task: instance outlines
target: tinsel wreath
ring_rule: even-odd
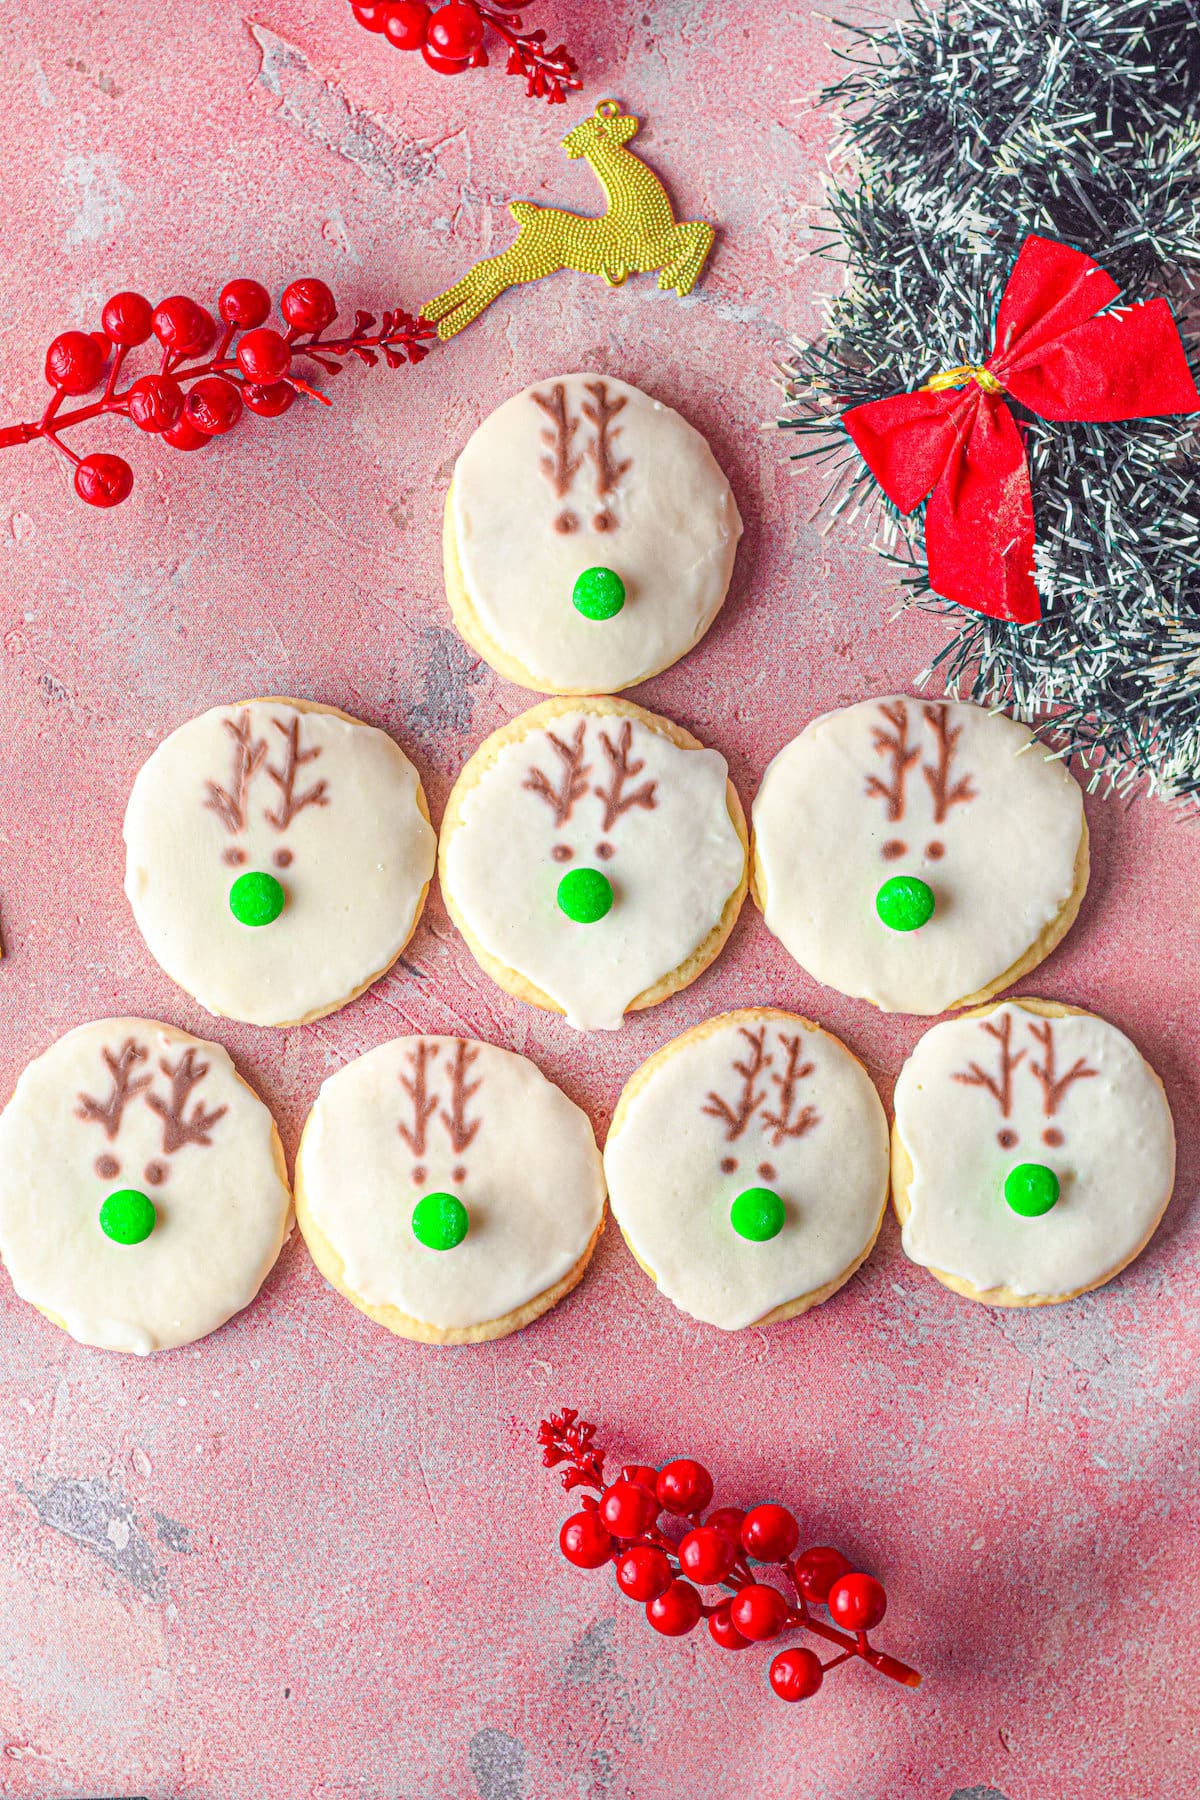
[[[828,331],[818,343],[795,342],[783,373],[788,404],[779,425],[802,439],[798,455],[828,460],[826,503],[835,515],[855,512],[868,501],[884,510],[880,549],[900,564],[908,602],[946,614],[954,633],[921,680],[940,672],[947,691],[1005,707],[1053,732],[1054,742],[1083,758],[1097,782],[1131,788],[1145,778],[1161,794],[1200,805],[1200,469],[1194,420],[1173,417],[1103,425],[1051,423],[1024,414],[1037,532],[1035,571],[1044,616],[1024,626],[984,617],[932,594],[924,562],[921,511],[903,518],[884,500],[839,421],[848,407],[921,386],[939,369],[979,360],[991,342],[999,298],[1023,240],[1032,232],[1065,242],[1097,259],[1131,302],[1164,294],[1174,306],[1193,371],[1200,367],[1188,313],[1200,252],[1200,0],[953,0],[935,9],[917,2],[898,22],[853,28],[848,73],[821,97],[841,110],[829,197],[833,226],[820,249],[850,263],[844,292],[828,305]]]

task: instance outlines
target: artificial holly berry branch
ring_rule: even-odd
[[[46,354],[45,371],[53,395],[39,419],[0,430],[0,450],[42,439],[75,464],[75,492],[89,504],[108,508],[128,498],[134,484],[133,469],[123,457],[103,450],[80,456],[62,441],[62,433],[101,415],[118,415],[180,451],[196,450],[235,427],[244,408],[264,418],[280,417],[301,391],[326,404],[331,403],[293,369],[294,358],[306,358],[330,375],[338,373],[348,356],[375,367],[381,355],[391,369],[423,360],[435,328],[400,308],[383,312],[378,322],[370,312],[357,311],[352,332],[336,339],[324,335],[337,316],[335,297],[323,281],[309,276],[290,283],[280,299],[283,330],[268,325],[272,301],[265,286],[241,277],[224,285],[216,305],[220,324],[203,306],[183,295],[170,296],[154,307],[140,294],[124,290],[105,302],[99,332],[67,331],[54,338]],[[153,337],[161,348],[159,368],[120,387],[129,353]],[[64,412],[64,401],[99,389],[101,397]]]
[[[802,1628],[836,1647],[838,1653],[824,1662],[808,1646],[793,1646],[774,1655],[768,1674],[774,1694],[789,1703],[815,1695],[828,1671],[855,1658],[903,1685],[916,1687],[922,1678],[916,1671],[871,1644],[868,1635],[884,1618],[887,1602],[884,1587],[828,1545],[798,1552],[799,1525],[791,1511],[771,1501],[746,1509],[724,1506],[711,1509],[713,1480],[702,1464],[685,1457],[659,1467],[625,1465],[616,1481],[604,1482],[605,1451],[596,1443],[596,1428],[568,1407],[540,1424],[537,1437],[545,1467],[558,1468],[564,1489],[592,1488],[559,1531],[563,1556],[576,1567],[593,1570],[614,1563],[617,1585],[625,1597],[644,1604],[647,1620],[661,1635],[683,1636],[706,1618],[711,1639],[723,1650],[736,1651]],[[790,1594],[759,1577],[751,1562],[777,1566],[789,1586]],[[699,1588],[727,1590],[720,1598],[704,1601]],[[827,1609],[831,1623],[816,1614],[818,1606]],[[677,1538],[668,1532],[686,1526]]]
[[[436,7],[423,0],[350,0],[354,16],[363,27],[384,36],[396,49],[419,51],[427,64],[438,73],[452,75],[490,63],[485,41],[488,30],[498,38],[507,51],[506,73],[525,77],[527,97],[545,98],[549,104],[563,104],[566,91],[581,88],[576,62],[563,44],[547,50],[545,29],[524,32],[520,15],[527,0],[496,0],[492,7],[479,0],[450,0]]]

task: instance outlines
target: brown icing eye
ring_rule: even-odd
[[[161,1161],[152,1161],[144,1168],[144,1178],[148,1184],[155,1186],[160,1185],[166,1179],[167,1169]]]
[[[763,1162],[758,1167],[757,1172],[760,1177],[766,1180],[774,1180],[776,1173],[775,1166],[768,1162]]]
[[[284,847],[277,850],[274,854],[272,860],[275,866],[279,868],[286,868],[290,866],[293,860],[293,853],[288,849]]]
[[[1060,1147],[1064,1140],[1062,1131],[1058,1127],[1050,1126],[1043,1132],[1042,1137],[1044,1144],[1051,1147]]]
[[[461,1182],[466,1179],[467,1172],[466,1167],[460,1164],[454,1167],[452,1171],[452,1179],[456,1182]]]
[[[230,866],[240,866],[247,860],[245,851],[235,846],[231,846],[223,852],[223,861]]]
[[[596,856],[603,860],[610,860],[615,854],[615,847],[610,843],[606,841],[602,841],[596,845],[595,852]]]
[[[417,1164],[412,1170],[411,1178],[414,1184],[423,1184],[426,1177],[426,1170],[424,1165]]]
[[[882,854],[885,860],[895,860],[905,854],[907,850],[907,844],[901,840],[893,839],[885,842],[882,848]]]
[[[720,1167],[723,1174],[730,1174],[736,1172],[738,1165],[737,1160],[732,1157],[725,1157],[721,1162]]]
[[[558,515],[554,522],[554,528],[557,533],[567,535],[574,533],[578,528],[578,517],[570,511],[564,511]]]
[[[613,515],[607,510],[603,510],[595,516],[592,522],[594,530],[600,533],[606,533],[616,529],[616,521]]]
[[[1000,1146],[1006,1150],[1014,1148],[1019,1142],[1018,1134],[1014,1131],[1006,1128],[997,1133],[997,1140]]]
[[[120,1162],[114,1157],[103,1153],[95,1161],[94,1168],[97,1175],[104,1179],[111,1179],[120,1173]]]
[[[926,846],[926,856],[932,860],[939,860],[945,855],[945,846],[940,840],[934,840]]]
[[[565,844],[559,844],[554,846],[552,853],[553,859],[557,862],[566,862],[571,860],[574,853],[571,847]]]

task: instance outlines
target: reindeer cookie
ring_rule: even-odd
[[[895,697],[855,705],[817,718],[769,764],[754,805],[754,893],[769,928],[818,981],[889,1011],[930,1014],[983,1001],[1017,980],[1048,956],[1076,918],[1088,878],[1088,840],[1080,790],[1061,762],[1048,757],[1023,725],[966,704]]]
[[[1160,1080],[1125,1034],[1094,1014],[1025,997],[936,1025],[919,1041],[896,1083],[892,1154],[893,1195],[906,1253],[957,1293],[996,1306],[1034,1306],[1068,1299],[1110,1280],[1145,1248],[1169,1201],[1174,1181],[1174,1125]]]
[[[439,861],[443,898],[475,957],[503,988],[525,1001],[562,1013],[578,1029],[618,1029],[626,1012],[655,1004],[694,980],[716,957],[732,929],[746,892],[746,826],[724,759],[669,721],[618,699],[551,700],[525,713],[487,739],[461,772],[446,806]]]
[[[326,1080],[304,1129],[296,1166],[297,1217],[310,1251],[325,1277],[361,1311],[400,1336],[424,1342],[467,1343],[499,1338],[525,1326],[560,1300],[580,1280],[602,1229],[605,1193],[601,1161],[587,1116],[524,1057],[489,1045],[453,1038],[416,1036],[385,1043]]]
[[[155,1021],[117,1017],[73,1029],[27,1067],[0,1119],[0,1253],[17,1293],[82,1343],[139,1354],[187,1344],[211,1332],[250,1302],[273,1265],[289,1229],[291,1204],[282,1149],[269,1111],[238,1075],[225,1049]]]
[[[390,736],[332,708],[288,699],[258,699],[212,709],[177,729],[157,749],[136,777],[125,817],[126,892],[146,944],[166,973],[212,1013],[262,1026],[310,1021],[339,1008],[387,971],[410,939],[421,913],[435,861],[435,841],[421,784],[413,766]]]
[[[525,687],[552,693],[611,693],[641,681],[683,657],[707,631],[725,598],[742,525],[730,487],[703,437],[677,413],[624,382],[595,373],[550,377],[507,401],[476,430],[457,461],[444,515],[445,588],[462,637],[501,674]]]
[[[883,1107],[865,1069],[840,1041],[805,1018],[763,1007],[709,1019],[666,1045],[636,1071],[621,1094],[604,1152],[612,1210],[633,1254],[668,1298],[689,1315],[728,1331],[790,1318],[827,1299],[847,1281],[868,1255],[881,1225],[888,1189],[888,1133]]]

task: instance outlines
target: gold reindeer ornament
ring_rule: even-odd
[[[618,100],[600,100],[593,114],[569,132],[562,143],[570,159],[586,158],[604,190],[609,209],[600,217],[581,215],[524,201],[511,202],[509,210],[519,227],[517,240],[499,255],[482,259],[461,280],[423,306],[421,315],[435,324],[443,341],[458,333],[509,288],[567,268],[602,276],[609,285],[621,285],[630,273],[658,272],[658,287],[685,296],[693,289],[715,238],[714,226],[706,221],[677,221],[663,183],[627,146],[639,129],[640,119],[622,111]]]

